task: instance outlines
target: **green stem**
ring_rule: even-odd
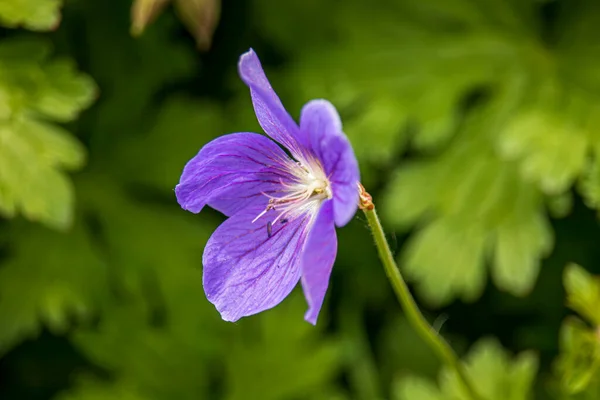
[[[413,327],[422,338],[442,360],[445,363],[454,370],[459,378],[462,382],[470,397],[474,400],[480,399],[469,380],[459,359],[451,347],[426,320],[420,311],[405,282],[396,264],[392,253],[387,242],[382,226],[375,210],[371,202],[368,206],[362,207],[373,235],[376,246],[387,275],[409,321]]]

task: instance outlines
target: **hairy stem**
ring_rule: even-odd
[[[385,236],[382,226],[378,217],[371,197],[359,183],[360,197],[360,207],[364,212],[373,235],[376,246],[387,276],[402,307],[410,323],[419,335],[444,363],[453,369],[463,384],[466,391],[473,400],[480,400],[481,398],[476,392],[467,375],[460,360],[449,344],[443,338],[427,321],[420,311],[405,282],[396,263]]]

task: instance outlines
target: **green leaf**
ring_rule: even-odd
[[[467,375],[478,394],[487,400],[524,400],[532,398],[532,388],[538,368],[538,357],[529,352],[523,352],[512,359],[496,340],[484,339],[476,343],[471,349],[464,362]],[[409,377],[400,380],[396,391],[398,400],[418,400],[422,399],[441,400],[468,400],[470,396],[453,370],[445,366],[440,373],[439,380],[439,389],[435,384],[421,378]]]
[[[473,301],[480,296],[484,286],[486,275],[483,266],[486,247],[486,236],[479,227],[475,226],[465,228],[463,222],[458,220],[437,220],[412,237],[411,241],[407,245],[403,266],[407,274],[418,282],[417,287],[420,293],[430,302],[436,304],[443,304],[449,302],[457,293],[466,301]]]
[[[421,2],[402,1],[388,4],[376,9],[349,4],[330,26],[338,31],[340,42],[328,46],[321,43],[306,51],[297,81],[301,90],[326,94],[342,104],[358,104],[353,110],[358,116],[350,119],[346,126],[352,132],[353,120],[359,121],[372,112],[363,99],[382,98],[388,108],[395,108],[392,126],[401,125],[410,120],[417,124],[412,143],[419,151],[443,148],[459,127],[461,107],[470,94],[483,88],[493,91],[492,99],[503,97],[506,90],[512,93],[505,100],[506,114],[492,125],[497,132],[490,139],[506,159],[518,161],[523,180],[535,182],[547,194],[558,194],[569,188],[582,171],[592,137],[600,126],[597,118],[591,117],[600,104],[599,97],[587,90],[585,82],[573,82],[572,78],[583,65],[594,65],[594,57],[584,57],[576,67],[570,60],[569,45],[551,49],[543,42],[536,29],[540,24],[537,2],[512,2],[489,0],[484,8],[466,0],[455,0],[441,4],[436,0],[428,0]],[[379,23],[365,32],[355,28],[368,14]],[[379,127],[373,125],[363,134],[363,138],[372,138]],[[386,139],[391,143],[403,136],[400,129]],[[282,27],[291,22],[278,19],[269,29],[276,25]],[[578,40],[587,44],[593,35],[589,33]],[[569,25],[563,32],[582,30]],[[378,162],[386,162],[390,158],[381,158]],[[318,7],[314,7],[313,13],[319,13]]]
[[[590,159],[586,165],[578,186],[579,191],[582,195],[585,202],[588,207],[596,209],[600,209],[600,145],[597,145],[595,149],[594,156]],[[599,139],[595,137],[595,143],[600,143]]]
[[[20,212],[28,219],[41,222],[53,228],[64,229],[72,224],[74,195],[72,185],[63,171],[80,168],[85,162],[85,151],[78,141],[62,128],[52,124],[52,120],[62,122],[72,121],[84,107],[88,107],[94,97],[95,85],[89,78],[77,72],[71,63],[65,60],[46,61],[48,50],[43,42],[16,39],[0,42],[0,143],[0,215],[11,217]]]
[[[580,320],[576,318],[568,318],[563,324],[560,334],[560,355],[557,361],[557,368],[561,381],[562,389],[568,394],[574,394],[584,392],[594,381],[599,382],[598,375],[600,372],[600,336],[597,331],[592,330]]]
[[[0,3],[0,24],[13,28],[21,26],[30,30],[41,31],[55,29],[58,25],[60,21],[60,8],[62,5],[62,0],[5,0]]]
[[[589,393],[596,392],[600,385],[600,323],[600,311],[598,307],[600,303],[600,280],[590,274],[577,264],[569,264],[565,269],[563,277],[567,300],[567,305],[587,320],[589,324],[578,318],[573,316],[567,318],[562,325],[560,335],[560,354],[556,364],[556,368],[560,381],[561,390],[569,395],[578,394],[582,398],[586,398],[589,387]]]
[[[432,304],[446,304],[458,295],[468,302],[477,299],[485,285],[486,265],[491,259],[492,275],[497,286],[516,295],[525,295],[531,290],[539,272],[540,258],[551,249],[553,239],[547,219],[543,214],[542,198],[538,190],[520,179],[516,164],[502,159],[479,129],[498,113],[495,108],[489,107],[472,114],[468,120],[468,128],[455,138],[451,146],[443,153],[418,160],[399,169],[389,184],[390,188],[382,201],[382,214],[397,227],[405,229],[415,223],[421,226],[407,243],[401,260],[408,277],[415,280],[419,291]]]
[[[407,376],[398,381],[394,389],[394,400],[445,400],[446,398],[440,391],[438,387],[432,382],[426,379],[413,376]]]
[[[498,287],[517,295],[525,295],[530,292],[539,273],[540,257],[548,254],[553,242],[553,238],[547,218],[539,210],[521,205],[513,211],[512,215],[508,215],[505,221],[496,227],[494,262],[492,266],[492,274]]]
[[[538,183],[543,191],[548,194],[559,194],[569,189],[577,178],[583,172],[587,154],[590,149],[590,139],[597,126],[586,126],[584,122],[578,120],[579,116],[593,111],[588,105],[590,100],[572,91],[567,93],[553,94],[543,94],[543,104],[537,104],[531,109],[525,109],[514,116],[508,123],[500,134],[498,144],[501,152],[506,158],[520,160],[520,170],[524,179]],[[561,102],[557,105],[547,105],[550,96],[560,96]],[[555,162],[560,159],[560,163]]]
[[[473,345],[465,361],[466,371],[479,394],[490,400],[523,400],[531,398],[531,392],[538,368],[538,357],[531,352],[522,352],[512,359],[496,340],[484,339]],[[462,388],[456,375],[452,372],[447,372],[442,378],[441,387],[447,393],[455,393]]]
[[[585,318],[592,324],[596,326],[600,326],[600,279],[591,275],[583,268],[575,264],[571,264],[566,267],[564,274],[564,281],[567,297],[568,306]]]
[[[574,198],[574,194],[572,191],[568,191],[556,196],[549,196],[546,200],[546,202],[549,212],[553,218],[563,218],[569,215],[573,208]]]
[[[543,2],[486,0],[484,5],[468,0],[389,1],[377,7],[351,1],[329,22],[330,6],[311,1],[293,0],[277,5],[281,18],[264,21],[259,29],[284,52],[293,47],[293,70],[284,75],[287,89],[302,98],[321,97],[330,99],[341,111],[345,129],[355,147],[367,183],[384,186],[382,213],[394,228],[416,231],[404,252],[405,269],[430,301],[443,304],[458,296],[473,300],[484,286],[485,266],[489,261],[495,285],[516,295],[526,295],[533,288],[542,259],[553,249],[553,233],[547,219],[546,207],[555,215],[565,216],[570,210],[567,198],[575,182],[583,181],[578,187],[589,206],[600,207],[600,117],[600,75],[597,67],[600,57],[596,40],[600,6],[593,1],[583,1],[574,6],[561,6],[551,35],[546,35],[547,24]],[[294,27],[317,25],[308,35],[326,39],[297,42]],[[391,181],[381,182],[388,175],[379,173],[401,158],[408,144],[411,157],[401,160]],[[271,2],[258,0],[257,15],[265,13]],[[442,244],[435,242],[444,232],[450,233]],[[363,27],[366,18],[378,23]],[[492,108],[481,115],[480,107]],[[586,163],[591,154],[595,161]]]

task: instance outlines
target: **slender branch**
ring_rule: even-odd
[[[385,236],[382,226],[376,212],[372,197],[365,190],[363,186],[359,183],[360,201],[360,207],[366,216],[370,228],[382,263],[396,295],[410,323],[421,337],[443,362],[455,371],[471,399],[480,400],[481,398],[476,392],[467,375],[459,358],[450,346],[427,321],[420,311],[405,282],[398,268]]]

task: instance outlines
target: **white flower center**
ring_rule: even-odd
[[[296,162],[289,160],[287,166],[289,171],[293,177],[291,182],[282,182],[283,191],[283,195],[279,197],[265,194],[269,198],[269,202],[265,210],[256,217],[253,222],[254,222],[269,211],[274,210],[278,212],[277,217],[269,224],[274,224],[278,221],[285,221],[290,218],[293,218],[306,213],[311,213],[316,216],[318,210],[324,201],[332,198],[331,185],[319,161],[313,158]]]

